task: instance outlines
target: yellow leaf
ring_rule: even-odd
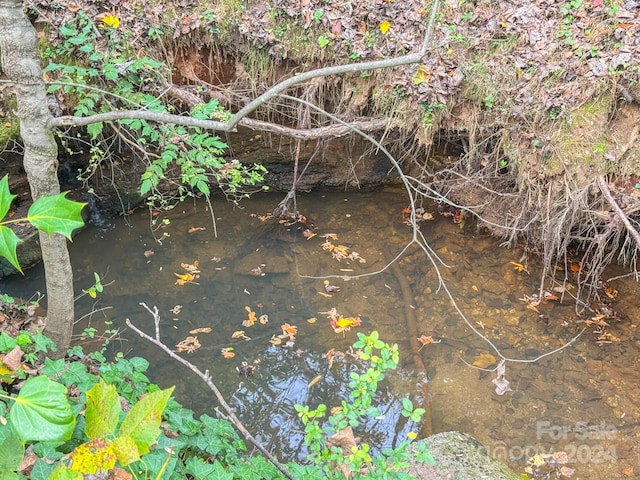
[[[492,354],[488,353],[483,353],[483,354],[476,356],[472,365],[476,366],[480,368],[486,368],[496,362],[496,359]]]
[[[417,85],[421,84],[427,80],[427,67],[424,65],[420,65],[417,70],[416,75],[412,78],[412,82]]]
[[[382,34],[386,34],[389,30],[391,26],[391,22],[387,20],[385,20],[381,22],[379,26],[380,31]]]
[[[115,16],[111,15],[107,15],[103,17],[102,22],[106,25],[115,29],[119,28],[120,22],[119,18]]]
[[[516,262],[511,261],[513,262],[508,262],[513,265],[514,265],[514,269],[519,272],[523,272],[529,273],[528,270],[527,266]]]

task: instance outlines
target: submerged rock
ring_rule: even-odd
[[[435,461],[435,466],[430,466],[424,463],[420,463],[412,457],[411,466],[407,471],[412,477],[423,480],[520,480],[520,476],[512,471],[505,465],[497,459],[491,456],[487,448],[482,445],[471,436],[460,432],[451,431],[431,435],[425,441],[429,446],[429,450]]]

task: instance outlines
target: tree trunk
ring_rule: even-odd
[[[38,55],[36,31],[25,15],[21,0],[0,0],[0,51],[3,72],[13,82],[17,103],[17,115],[20,120],[20,131],[24,144],[24,165],[34,201],[42,196],[56,195],[61,191],[57,175],[57,146],[51,131],[46,125],[50,115],[47,104],[46,91]],[[70,344],[74,318],[73,276],[65,237],[59,234],[48,235],[40,231],[40,241],[45,274],[48,316],[46,334],[56,342],[59,356],[63,356]]]

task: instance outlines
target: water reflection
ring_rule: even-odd
[[[139,302],[158,307],[162,317],[161,330],[165,343],[173,347],[195,329],[210,327],[213,332],[196,334],[202,347],[186,357],[196,365],[211,372],[213,379],[250,430],[281,458],[305,458],[300,425],[293,407],[294,403],[337,405],[344,396],[350,373],[357,365],[348,357],[329,368],[323,354],[332,348],[345,352],[355,339],[355,331],[378,330],[385,341],[400,344],[402,369],[386,378],[379,398],[384,417],[372,420],[358,433],[381,448],[398,443],[415,427],[400,415],[400,397],[416,398],[416,385],[425,380],[416,376],[411,354],[405,319],[405,308],[415,309],[420,334],[442,339],[442,343],[425,345],[420,353],[429,373],[429,400],[434,431],[457,429],[475,435],[488,449],[520,471],[526,466],[525,449],[576,451],[571,459],[581,478],[600,479],[619,477],[623,468],[636,466],[638,402],[636,329],[628,319],[611,324],[610,329],[621,341],[598,345],[589,330],[572,346],[533,364],[509,363],[505,374],[513,391],[501,396],[495,394],[494,375],[466,366],[484,353],[494,353],[462,320],[439,288],[439,275],[420,249],[410,248],[399,262],[414,297],[406,300],[394,275],[388,272],[347,280],[360,274],[380,270],[385,264],[383,249],[395,256],[412,237],[400,213],[407,204],[401,191],[358,194],[309,194],[299,197],[298,209],[317,226],[316,237],[308,239],[271,221],[260,221],[282,198],[276,195],[255,197],[238,208],[222,201],[214,203],[219,236],[214,239],[209,212],[204,204],[186,205],[170,214],[171,224],[154,234],[170,234],[158,245],[150,229],[147,213],[141,211],[115,222],[115,228],[84,231],[71,246],[77,292],[92,285],[94,270],[109,284],[97,302],[85,296],[78,301],[77,312],[111,306],[83,321],[78,330],[89,323],[98,328],[106,318],[121,326],[126,318],[148,332],[154,331],[152,318]],[[521,252],[498,248],[495,240],[476,230],[471,222],[465,226],[438,215],[421,225],[428,242],[447,266],[439,271],[470,321],[509,357],[528,359],[559,347],[579,331],[572,302],[546,302],[534,313],[520,299],[537,291],[539,279],[534,259],[529,260],[529,275],[514,268]],[[117,347],[128,354],[146,356],[153,366],[152,379],[163,386],[176,385],[176,397],[187,407],[212,414],[216,400],[198,379],[152,346],[125,332]],[[33,269],[22,279],[3,280],[0,289],[14,296],[44,289],[41,270]],[[621,300],[614,305],[632,320],[640,312],[634,283],[617,282]],[[333,332],[324,313],[334,307],[345,316],[361,316],[362,326],[343,333]],[[322,246],[330,232],[338,236],[334,242],[358,253],[366,262],[337,260]],[[617,429],[615,438],[584,438],[575,425],[601,425]],[[268,342],[286,322],[298,328],[295,344],[289,347]],[[200,273],[195,281],[176,286],[177,274],[185,273],[180,263],[192,264],[197,260]],[[268,317],[269,323],[245,327],[246,308]],[[259,359],[254,376],[240,377],[235,369],[243,361],[251,364]],[[341,290],[328,297],[322,279],[330,274],[345,277],[330,279]],[[221,348],[234,347],[234,359],[222,359]],[[549,434],[556,427],[566,427],[566,435]],[[250,340],[231,337],[241,329]],[[309,389],[308,383],[319,375],[323,378]],[[598,455],[615,449],[615,458]]]

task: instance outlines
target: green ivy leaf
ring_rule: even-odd
[[[69,200],[65,198],[66,192],[52,196],[41,197],[33,203],[28,212],[27,220],[31,222],[34,227],[48,234],[55,233],[59,233],[70,239],[73,231],[83,226],[84,222],[81,216],[81,211],[86,204]]]
[[[0,429],[0,472],[15,472],[21,464],[25,451],[23,443],[12,428],[8,427],[4,427]],[[2,474],[0,474],[0,478],[2,478]]]
[[[134,440],[138,448],[140,455],[148,453],[151,445],[155,442],[160,433],[160,426],[162,413],[170,396],[173,391],[174,387],[154,392],[147,395],[131,408],[123,421],[119,432],[120,436],[131,436]]]
[[[234,476],[232,473],[227,472],[223,465],[218,460],[214,460],[212,464],[203,462],[205,461],[200,458],[196,457],[189,457],[186,462],[185,469],[185,473],[192,475],[195,478],[205,478],[209,480],[233,480]]]
[[[22,273],[22,271],[17,258],[17,245],[21,241],[11,229],[0,224],[0,255],[6,258],[14,268]]]
[[[106,384],[102,379],[89,390],[86,393],[86,409],[85,413],[86,423],[85,432],[90,439],[96,439],[106,437],[114,433],[116,429],[120,414],[122,410],[115,386]]]
[[[42,375],[29,378],[25,383],[11,408],[9,420],[19,437],[24,441],[31,441],[68,440],[72,435],[75,424],[75,419],[66,396],[66,388],[61,384],[53,381]]]

